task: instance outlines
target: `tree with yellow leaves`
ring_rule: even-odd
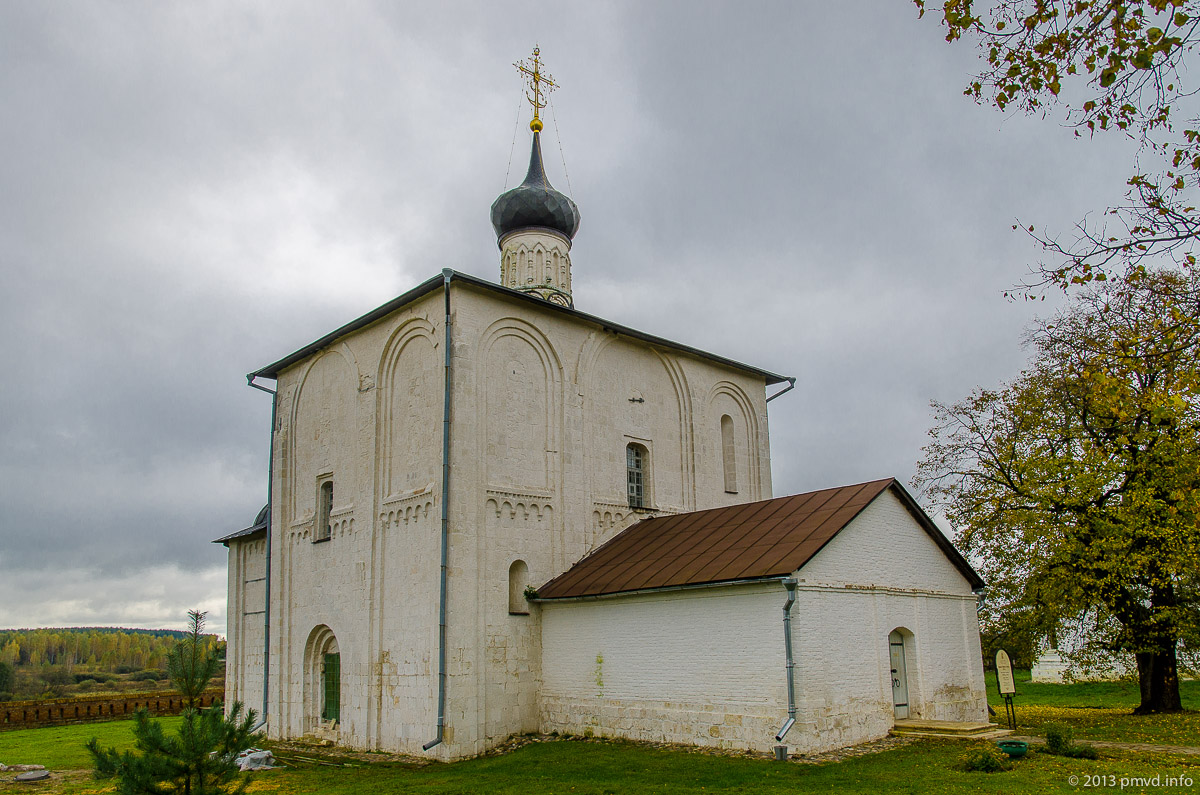
[[[957,405],[934,404],[936,422],[915,482],[960,529],[959,544],[978,562],[991,585],[990,601],[1009,619],[1049,634],[1065,620],[1085,626],[1091,651],[1128,652],[1135,656],[1141,691],[1140,713],[1180,711],[1178,680],[1181,652],[1186,663],[1200,648],[1200,312],[1198,279],[1171,272],[1149,272],[1079,291],[1067,309],[1032,330],[1033,363],[1014,381],[995,390],[981,389]]]

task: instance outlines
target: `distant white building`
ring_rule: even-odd
[[[1060,683],[1068,681],[1112,681],[1136,674],[1136,667],[1130,654],[1099,653],[1093,650],[1083,654],[1086,640],[1082,622],[1070,621],[1065,623],[1048,639],[1031,665],[1031,681],[1041,683]]]
[[[773,500],[767,424],[767,389],[793,380],[574,310],[569,252],[580,217],[574,204],[545,181],[536,128],[528,177],[492,205],[502,262],[500,285],[449,270],[250,376],[275,381],[269,507],[247,530],[219,539],[229,547],[228,700],[266,709],[271,737],[326,736],[343,745],[458,758],[480,753],[513,733],[555,730],[767,750],[791,713],[796,720],[785,741],[801,751],[819,751],[884,735],[898,716],[970,721],[987,720],[974,593],[984,585],[897,482],[889,480]],[[783,606],[791,599],[792,697],[790,701]]]

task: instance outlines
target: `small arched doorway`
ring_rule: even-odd
[[[305,715],[306,731],[313,732],[323,729],[336,729],[341,717],[341,669],[340,650],[336,636],[328,626],[318,625],[310,634],[305,653]]]
[[[889,634],[889,655],[892,696],[895,719],[906,719],[910,716],[909,703],[909,689],[906,658],[906,634],[897,628]]]

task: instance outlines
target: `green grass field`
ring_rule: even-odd
[[[1047,723],[1065,723],[1074,727],[1077,738],[1126,742],[1139,742],[1195,746],[1200,746],[1200,681],[1183,681],[1180,686],[1185,714],[1164,716],[1135,716],[1130,713],[1139,702],[1137,682],[1093,682],[1062,684],[1042,684],[1030,682],[1029,671],[1014,671],[1017,689],[1014,704],[1019,733],[1039,734]],[[989,701],[999,714],[993,719],[1003,723],[1003,700],[997,695],[994,674],[988,673]]]
[[[971,742],[923,740],[882,752],[823,764],[780,763],[760,758],[717,756],[681,749],[660,749],[618,741],[561,739],[530,744],[508,754],[448,764],[369,763],[327,755],[327,759],[349,763],[339,767],[317,765],[255,773],[248,791],[290,793],[511,793],[515,795],[615,795],[619,793],[786,793],[809,792],[866,793],[1079,793],[1090,782],[1105,782],[1098,789],[1133,791],[1189,792],[1200,788],[1200,756],[1138,751],[1104,750],[1099,761],[1072,760],[1034,752],[1008,772],[988,774],[963,772],[960,762]],[[1150,741],[1200,745],[1198,712],[1147,720],[1128,715],[1137,695],[1112,684],[1032,685],[1026,675],[1018,678],[1018,715],[1023,733],[1039,733],[1025,715],[1043,721],[1048,714],[1072,724],[1080,738]],[[132,747],[132,721],[0,732],[0,762],[46,764],[54,773],[54,781],[36,786],[37,791],[67,795],[115,791],[110,783],[94,781],[88,773],[90,761],[82,743],[96,735],[104,746]],[[0,774],[0,793],[29,792],[31,788]],[[1198,683],[1186,683],[1185,701],[1194,708],[1200,698]],[[1159,787],[1132,787],[1131,778],[1161,776]],[[1172,787],[1162,783],[1173,777],[1194,783]],[[164,721],[172,728],[179,718]]]
[[[258,778],[252,790],[294,793],[471,793],[607,795],[614,793],[786,793],[809,792],[865,793],[1038,793],[1079,791],[1069,783],[1072,775],[1127,777],[1169,775],[1200,781],[1200,760],[1180,757],[1153,759],[1114,753],[1092,763],[1070,760],[1034,753],[1011,771],[996,774],[966,773],[958,768],[968,744],[961,741],[926,741],[837,763],[809,765],[755,759],[712,756],[677,750],[654,749],[622,742],[561,741],[529,745],[508,755],[415,769],[396,766],[282,771]]]
[[[1030,670],[1014,670],[1014,677],[1017,688],[1015,702],[1053,706],[1069,706],[1079,708],[1107,708],[1132,710],[1140,701],[1137,681],[1087,682],[1057,684],[1035,683],[1030,680]],[[1186,710],[1200,710],[1200,681],[1190,680],[1180,682],[1181,699]],[[986,675],[990,703],[994,705],[1003,703],[997,693],[994,671]]]

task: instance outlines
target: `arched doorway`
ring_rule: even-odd
[[[891,678],[892,699],[895,719],[907,719],[910,714],[909,703],[910,699],[906,656],[906,634],[897,628],[889,634],[889,657]]]
[[[341,719],[341,667],[340,650],[337,639],[332,630],[324,625],[319,625],[311,631],[305,652],[305,679],[304,708],[306,732],[321,733],[336,729]]]

